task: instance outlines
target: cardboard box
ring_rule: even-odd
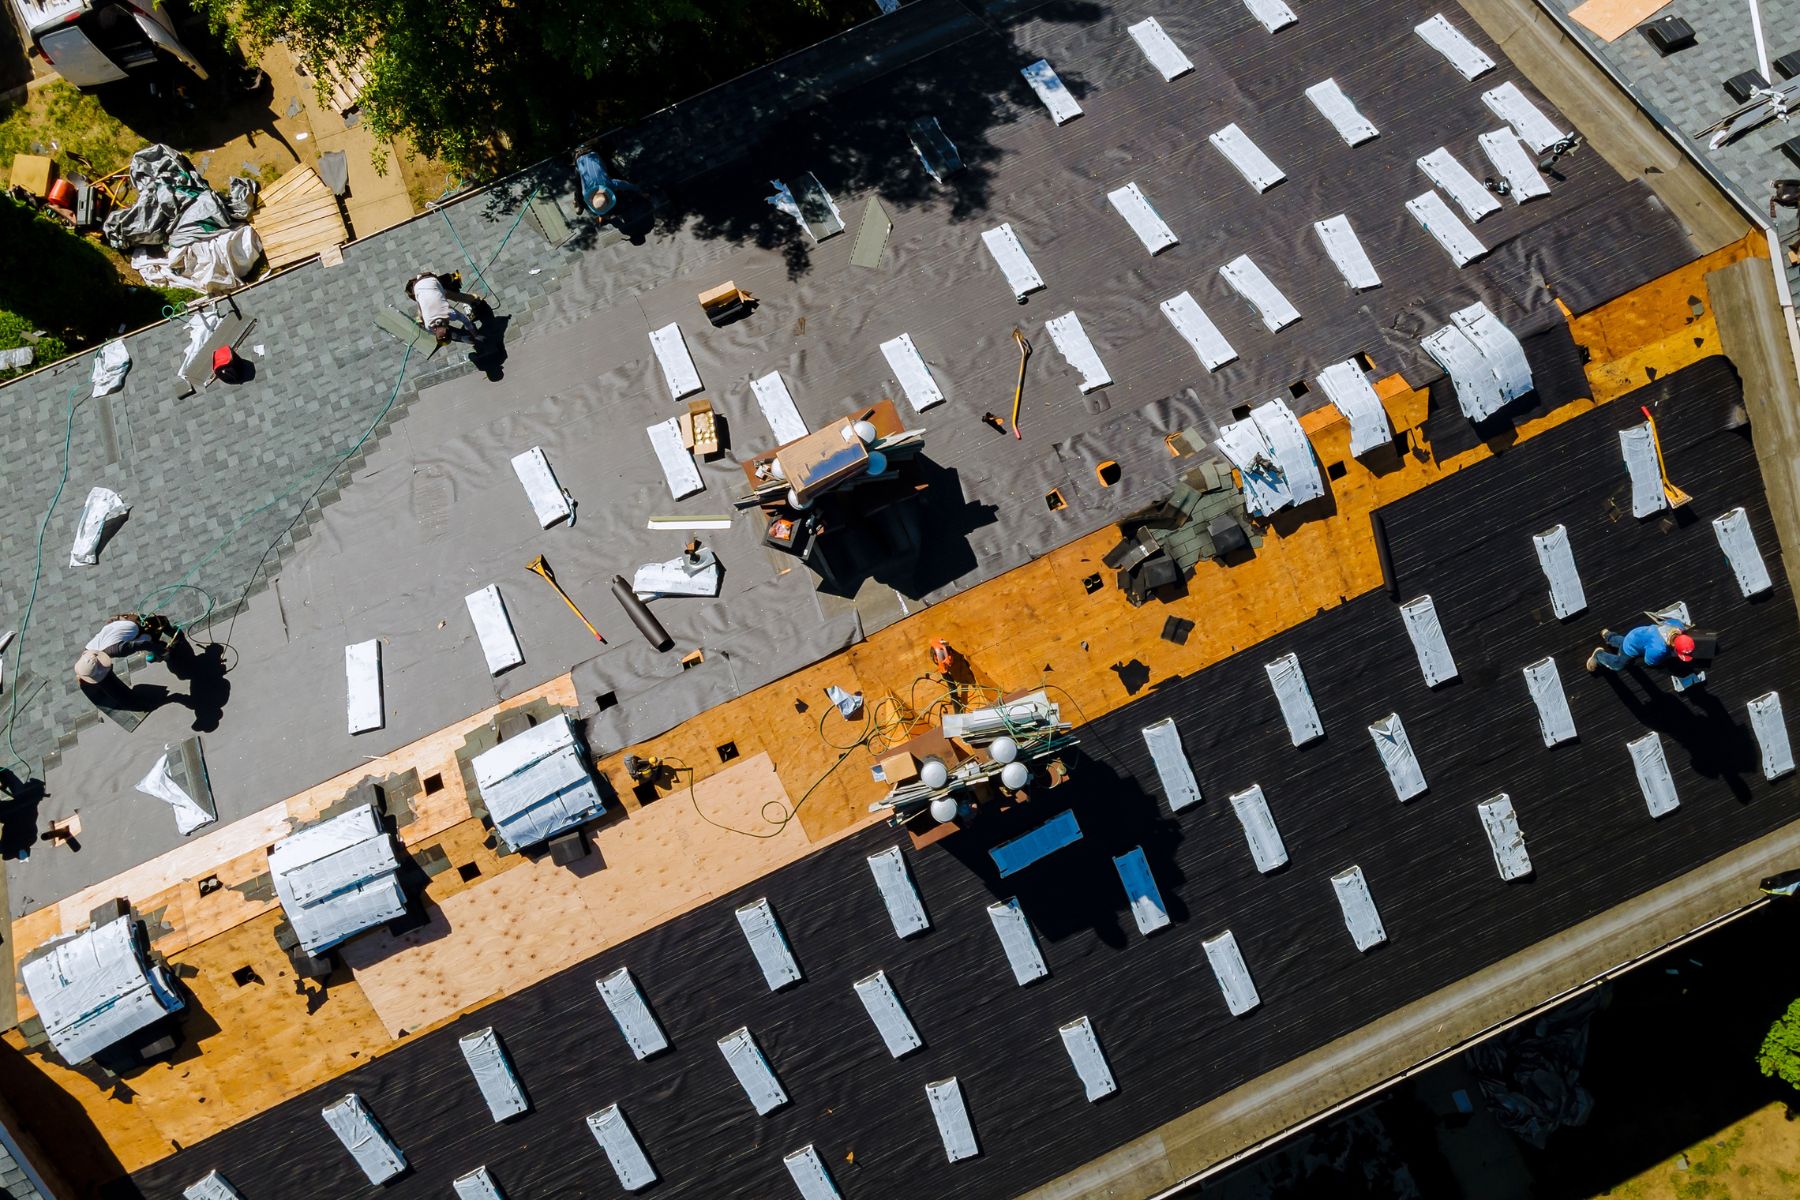
[[[892,787],[918,779],[919,762],[909,753],[902,752],[882,760],[880,764],[886,781]]]
[[[19,154],[14,157],[11,170],[11,186],[22,188],[34,196],[43,197],[47,194],[55,172],[54,163],[48,156]]]

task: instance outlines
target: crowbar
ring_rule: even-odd
[[[1679,508],[1691,502],[1691,496],[1671,482],[1668,477],[1655,421],[1648,406],[1639,406],[1646,419],[1651,433],[1666,501],[1672,509]]]
[[[576,604],[559,584],[544,557],[540,554],[527,564],[527,570],[542,577],[565,602],[599,642],[605,645],[605,638],[585,616]]]
[[[1019,328],[1015,327],[1012,331],[1012,336],[1020,350],[1019,372],[1011,414],[1011,422],[1015,439],[1023,440],[1018,423],[1022,397],[1022,389],[1025,376],[1027,361],[1032,351],[1031,343],[1026,339]]]

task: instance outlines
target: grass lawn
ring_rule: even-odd
[[[23,104],[0,109],[0,163],[10,172],[11,161],[16,154],[47,154],[56,159],[60,174],[78,170],[84,174],[104,175],[127,167],[131,154],[145,144],[144,139],[128,129],[92,95],[82,93],[61,80],[51,80],[27,91]]]

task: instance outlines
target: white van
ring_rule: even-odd
[[[44,58],[67,82],[84,89],[118,81],[156,66],[164,54],[184,64],[203,80],[207,77],[197,58],[177,37],[173,17],[164,4],[143,0],[143,6],[124,0],[6,0],[32,54]]]

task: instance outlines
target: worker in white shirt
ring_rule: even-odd
[[[113,679],[113,664],[116,658],[145,650],[150,652],[151,661],[168,652],[170,641],[176,631],[168,619],[156,614],[121,613],[113,616],[85,646],[75,663],[75,675],[78,682],[92,686],[101,686]]]
[[[459,291],[460,276],[424,272],[407,281],[404,292],[418,305],[420,324],[434,336],[439,346],[447,345],[452,339],[476,343],[480,341],[480,334],[470,316],[454,305],[465,304],[484,309],[486,303],[479,297]]]

